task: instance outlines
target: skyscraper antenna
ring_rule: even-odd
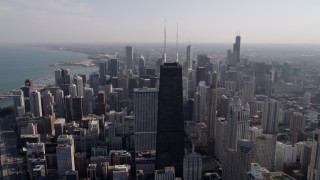
[[[164,25],[164,53],[163,51],[164,55],[163,53],[164,63],[166,63],[166,18],[165,16]]]
[[[178,24],[177,22],[177,26],[176,39],[176,62],[178,62]]]

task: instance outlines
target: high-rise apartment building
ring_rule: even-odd
[[[257,137],[253,139],[256,143],[256,146],[255,161],[258,163],[269,170],[273,170],[274,168],[275,158],[275,154],[276,146],[277,136],[272,134],[262,134],[262,135]]]
[[[45,91],[42,96],[42,102],[43,108],[42,106],[43,112],[43,116],[46,116],[53,115],[54,111],[54,106],[55,100],[54,102],[54,97],[50,91]]]
[[[84,93],[83,108],[83,113],[84,115],[88,115],[93,113],[93,89],[91,88],[84,88]]]
[[[236,149],[238,140],[241,139],[247,139],[248,137],[248,133],[250,124],[249,119],[250,112],[250,108],[248,104],[244,105],[242,105],[240,98],[236,96],[232,100],[231,98],[229,103],[230,111],[229,109],[230,116],[227,122],[227,147],[232,149]]]
[[[183,105],[182,82],[182,67],[177,63],[164,63],[160,68],[160,77],[159,92],[158,111],[157,134],[156,161],[156,169],[162,169],[167,166],[174,166],[176,170],[176,174],[180,177],[182,176],[182,168],[184,152],[184,133],[183,110]]]
[[[148,166],[144,166],[140,163],[146,163],[146,161],[142,161],[141,153],[144,154],[149,153],[156,150],[156,139],[157,129],[158,107],[158,90],[154,88],[140,88],[138,89],[134,89],[134,110],[135,128],[134,137],[136,157],[140,161],[136,161],[136,167],[138,167],[146,173],[150,173],[150,167],[154,171],[155,166],[154,162],[154,158],[149,158],[150,162],[154,163],[148,163]]]
[[[57,142],[58,144],[56,150],[57,161],[58,169],[58,173],[59,177],[62,177],[66,172],[67,171],[73,171],[75,170],[74,157],[74,139],[72,135],[61,135],[57,138]]]
[[[19,89],[14,91],[13,90],[13,95],[12,97],[14,105],[15,115],[16,117],[23,116],[25,113],[25,105],[23,91]]]
[[[42,115],[42,108],[41,97],[40,92],[36,90],[37,91],[32,91],[29,96],[30,100],[30,112],[36,117],[41,117]]]
[[[73,81],[76,86],[77,96],[81,96],[82,97],[84,96],[83,91],[83,80],[81,76],[75,75],[73,79]]]
[[[154,88],[143,88],[139,89],[134,89],[134,107],[135,129],[135,148],[136,152],[139,151],[148,151],[156,149],[156,133],[157,129],[158,107],[158,90]]]
[[[75,84],[71,84],[70,86],[69,84],[69,95],[72,97],[76,97],[77,95],[77,86]]]
[[[64,98],[64,93],[61,89],[57,89],[55,92],[54,97],[55,97],[55,101],[57,109],[57,117],[64,117],[65,104],[64,101],[65,101]]]
[[[276,100],[272,99],[271,99],[266,102],[266,106],[264,106],[263,114],[262,115],[262,124],[263,132],[267,134],[276,134],[278,131],[278,124],[280,116],[280,102]]]

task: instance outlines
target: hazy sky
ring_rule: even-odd
[[[175,42],[176,23],[179,22],[179,41],[186,42],[190,39],[193,43],[229,43],[234,41],[234,36],[240,31],[243,42],[252,43],[320,43],[320,0],[315,0],[0,0],[0,43],[23,43],[30,42],[51,43],[67,42],[72,43],[95,42],[123,42],[127,43],[146,42],[163,42],[164,17],[167,17],[167,42]]]

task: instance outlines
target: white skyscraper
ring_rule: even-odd
[[[232,149],[236,149],[238,140],[241,139],[248,139],[248,135],[250,123],[249,121],[250,109],[249,105],[247,103],[244,107],[241,103],[241,101],[239,97],[234,97],[230,102],[230,115],[229,120],[227,124],[227,147]]]
[[[54,97],[50,91],[45,91],[42,96],[43,113],[44,116],[53,115],[54,111]]]
[[[276,143],[275,161],[275,170],[278,171],[283,171],[284,165],[286,164],[295,163],[297,158],[297,147],[296,145],[286,144],[279,142]]]
[[[36,117],[41,117],[42,115],[42,109],[41,100],[41,96],[39,91],[35,91],[31,92],[29,96],[30,98],[30,112]]]
[[[189,44],[187,47],[186,58],[188,59],[186,61],[187,65],[186,63],[187,67],[187,70],[192,69],[193,57],[192,49],[193,49],[191,45]]]
[[[73,171],[75,170],[74,155],[74,139],[72,135],[61,135],[57,138],[57,142],[58,144],[56,149],[57,163],[58,169],[58,173],[59,177],[62,177],[65,173],[67,171]]]
[[[158,110],[158,90],[154,88],[144,88],[140,89],[134,89],[134,106],[135,128],[135,147],[136,151],[148,151],[156,149],[156,138]]]
[[[83,80],[81,76],[79,76],[75,75],[73,80],[75,85],[76,85],[77,96],[81,96],[82,97],[84,96],[83,91]]]
[[[25,111],[25,104],[24,100],[23,91],[19,89],[20,90],[17,90],[13,91],[13,95],[12,97],[14,104],[14,108],[16,117],[18,117],[24,115]],[[22,112],[18,110],[21,109],[22,111]],[[19,113],[20,112],[22,113]]]
[[[69,87],[69,95],[72,97],[76,97],[77,95],[77,86],[75,84],[71,84]]]
[[[263,132],[267,134],[274,134],[278,132],[278,124],[280,116],[280,102],[276,101],[278,100],[271,99],[267,101],[266,102],[266,106],[265,104],[262,116],[262,124]]]
[[[134,89],[134,108],[135,128],[134,139],[136,155],[136,166],[139,170],[143,170],[145,174],[153,173],[155,166],[155,156],[143,157],[142,154],[152,154],[152,152],[156,150],[156,137],[157,129],[158,107],[158,90],[154,88],[142,88],[140,89]]]

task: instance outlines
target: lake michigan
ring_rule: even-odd
[[[87,56],[86,54],[67,51],[57,50],[52,50],[44,47],[40,47],[23,45],[0,45],[0,95],[13,89],[20,88],[24,83],[25,79],[32,79],[36,83],[41,83],[52,84],[54,81],[54,70],[58,68],[66,68],[70,69],[71,74],[88,74],[91,72],[99,70],[97,67],[83,67],[77,66],[59,67],[49,66],[61,62],[65,62],[75,60],[86,60]],[[1,100],[0,103],[0,107],[5,106],[9,102]]]

